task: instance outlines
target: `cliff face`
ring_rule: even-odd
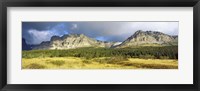
[[[73,34],[63,35],[62,37],[56,36],[51,37],[51,40],[49,41],[42,42],[42,43],[34,47],[33,49],[39,50],[48,49],[71,49],[85,47],[97,47],[114,48],[122,48],[126,47],[143,46],[149,46],[156,45],[165,46],[178,45],[178,36],[173,36],[165,34],[160,32],[154,31],[142,31],[140,30],[136,32],[131,36],[124,41],[122,42],[106,42],[93,39],[86,36],[82,34]]]
[[[88,37],[82,34],[72,34],[68,35],[65,35],[61,37],[57,36],[53,36],[50,41],[43,42],[38,46],[33,49],[71,49],[75,48],[88,47],[110,47],[115,43],[113,42],[105,42],[96,40]]]
[[[32,49],[31,46],[27,44],[25,39],[23,37],[22,39],[22,50],[31,50]]]
[[[178,36],[173,36],[165,34],[160,32],[154,31],[142,31],[140,30],[136,32],[122,43],[118,46],[120,48],[125,47],[140,46],[144,46],[159,45],[167,46],[174,45],[178,45]]]

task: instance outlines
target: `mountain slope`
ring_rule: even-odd
[[[71,49],[75,48],[88,47],[110,47],[112,46],[114,42],[105,42],[96,40],[88,37],[82,34],[68,34],[70,35],[65,35],[61,37],[57,36],[55,36],[51,37],[51,40],[49,41],[43,42],[38,46],[33,49]]]
[[[138,30],[140,31],[137,31],[131,36],[119,45],[116,47],[119,48],[129,47],[138,46],[151,46],[158,45],[167,46],[174,45],[178,45],[178,36],[173,36],[165,34],[160,32],[154,31],[144,31]]]
[[[27,44],[25,39],[23,37],[22,39],[22,50],[31,50],[32,49],[31,46]]]
[[[52,36],[50,41],[46,41],[32,48],[35,49],[39,50],[46,49],[71,49],[85,47],[97,47],[114,48],[123,48],[127,47],[144,46],[169,46],[178,45],[178,36],[173,36],[165,34],[160,32],[154,31],[144,31],[138,30],[140,31],[137,31],[131,36],[124,41],[122,42],[106,42],[93,39],[86,36],[82,34],[73,34],[63,35],[62,37],[56,36]]]

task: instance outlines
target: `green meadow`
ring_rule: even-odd
[[[22,69],[178,69],[178,47],[176,46],[142,46],[144,47],[124,48],[94,48],[90,47],[86,48],[81,48],[62,50],[38,50],[22,51]]]

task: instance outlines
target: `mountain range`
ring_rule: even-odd
[[[44,41],[38,45],[30,47],[30,45],[26,44],[24,37],[22,40],[23,50],[30,50],[28,49],[37,50],[56,49],[70,49],[86,47],[95,47],[114,48],[122,48],[140,46],[156,46],[154,45],[163,46],[169,46],[178,45],[178,36],[174,36],[162,33],[163,32],[153,31],[145,31],[139,30],[122,42],[112,42],[100,41],[89,37],[83,34],[71,34],[63,35],[62,37],[56,36],[52,36],[50,40],[51,41]]]

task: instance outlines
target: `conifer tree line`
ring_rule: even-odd
[[[178,59],[178,46],[171,46],[155,47],[145,46],[147,47],[143,47],[127,48],[91,48],[80,48],[64,50],[39,50],[23,51],[22,53],[22,57],[25,58],[29,58],[46,57],[79,57],[88,59],[102,57],[114,57],[119,56],[129,58],[140,58],[163,59]]]

